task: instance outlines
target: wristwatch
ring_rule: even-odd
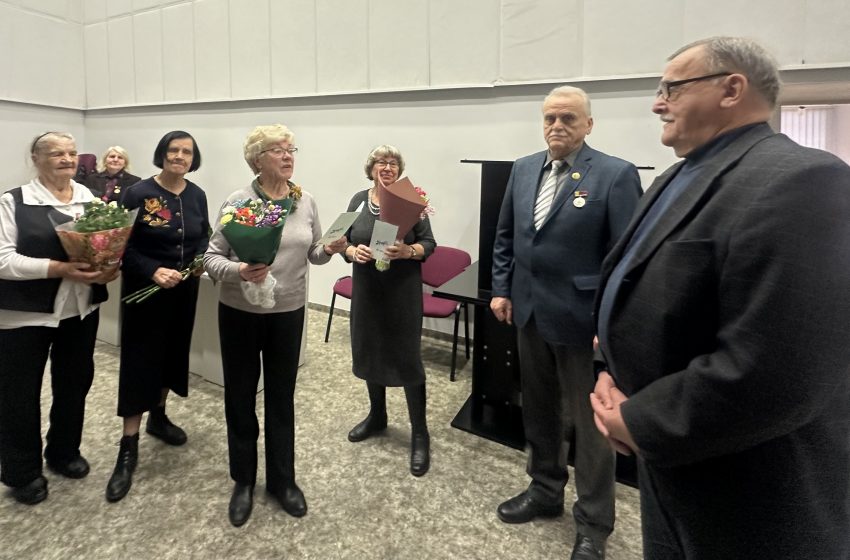
[[[410,259],[414,259],[417,255],[417,252],[414,246],[412,245],[410,245],[411,253]]]

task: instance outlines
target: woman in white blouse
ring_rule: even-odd
[[[86,187],[73,181],[77,165],[77,154],[74,137],[67,133],[49,132],[36,138],[30,146],[31,158],[37,171],[35,180],[0,195],[0,357],[0,461],[0,481],[12,488],[11,497],[24,504],[36,504],[47,498],[47,482],[42,473],[42,447],[40,417],[40,392],[46,361],[50,357],[53,398],[44,454],[49,469],[63,476],[78,479],[88,475],[89,465],[80,452],[80,447],[86,399],[94,374],[93,352],[99,317],[98,307],[107,297],[105,283],[116,278],[119,272],[90,272],[87,264],[68,262],[53,225],[69,221],[83,213],[83,204],[95,198]]]

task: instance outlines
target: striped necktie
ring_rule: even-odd
[[[558,180],[558,176],[564,163],[562,160],[554,160],[551,162],[552,166],[550,173],[538,194],[534,209],[534,225],[536,230],[539,230],[548,214],[553,201]]]

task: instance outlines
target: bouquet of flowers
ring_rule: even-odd
[[[222,208],[220,222],[222,226],[221,232],[240,261],[249,264],[272,264],[276,258],[286,218],[292,210],[293,198],[288,198],[275,202],[252,199],[240,200]],[[242,291],[249,303],[267,308],[274,307],[273,291],[276,281],[271,275],[267,275],[263,283],[241,282]]]
[[[143,288],[122,298],[122,302],[127,303],[139,303],[147,299],[163,288],[155,283],[145,288]],[[182,280],[185,280],[189,275],[198,272],[203,266],[203,254],[198,254],[187,267],[180,271],[182,276]]]
[[[383,185],[377,190],[380,203],[380,220],[398,226],[398,238],[402,240],[418,221],[423,220],[434,213],[434,209],[430,204],[430,200],[427,194],[422,188],[414,186],[410,180],[406,177],[389,185]],[[389,261],[383,260],[376,260],[375,265],[378,270],[383,271],[387,270],[390,265]]]
[[[136,217],[137,210],[129,211],[114,202],[106,203],[98,198],[84,205],[84,213],[73,221],[55,225],[55,229],[62,245],[71,262],[81,262],[88,263],[93,271],[115,270],[120,263]]]

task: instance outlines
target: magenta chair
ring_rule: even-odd
[[[471,258],[469,254],[459,249],[445,246],[437,246],[434,251],[422,265],[422,283],[434,288],[438,288],[465,270],[471,263]],[[470,358],[469,343],[468,308],[467,303],[450,300],[438,297],[426,292],[423,296],[423,313],[424,317],[441,318],[447,318],[454,315],[454,322],[452,356],[450,380],[455,381],[459,322],[461,310],[464,315],[466,359]]]
[[[324,342],[327,343],[329,339],[329,334],[334,311],[336,297],[339,295],[351,300],[353,284],[352,277],[349,275],[340,278],[334,283],[332,298],[330,306],[329,315]]]

